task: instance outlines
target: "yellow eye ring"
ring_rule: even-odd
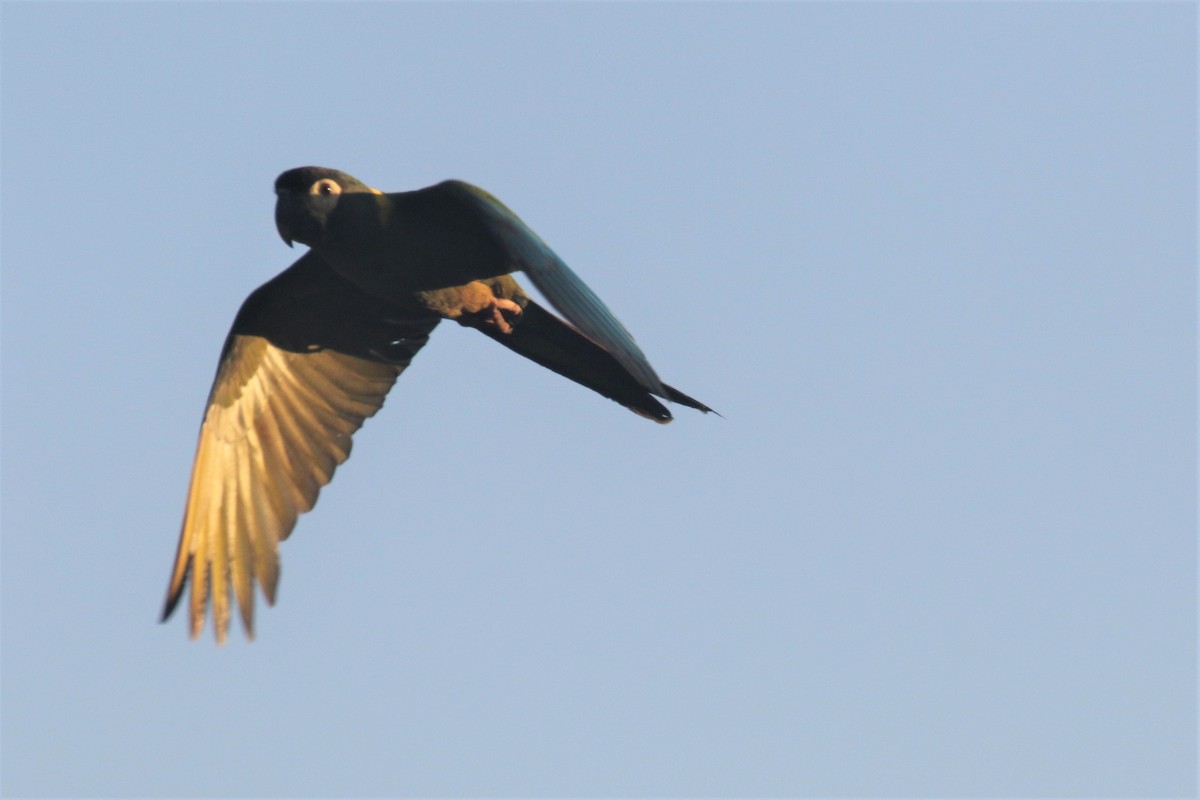
[[[342,190],[339,184],[331,179],[326,178],[317,181],[310,187],[309,194],[315,196],[323,197],[335,196],[340,194]]]

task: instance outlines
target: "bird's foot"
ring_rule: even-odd
[[[474,281],[461,286],[418,293],[420,300],[426,308],[463,325],[486,331],[493,329],[505,334],[511,333],[524,307],[514,300],[496,295],[493,286],[483,281]]]
[[[522,308],[514,301],[502,298],[494,298],[490,304],[479,312],[481,322],[488,327],[494,327],[499,331],[506,334],[511,333],[513,328],[510,319],[514,320],[522,314]]]
[[[476,281],[458,288],[459,322],[483,329],[493,328],[504,334],[511,333],[515,322],[522,312],[522,306],[510,299],[496,296],[493,291],[493,287],[482,281]]]

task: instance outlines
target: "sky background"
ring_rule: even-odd
[[[9,796],[385,795],[1151,796],[1192,794],[1196,786],[1196,8],[1195,4],[393,4],[3,4],[3,268],[2,791]],[[273,179],[305,163],[338,167],[388,191],[459,177],[489,189],[523,217],[617,311],[665,380],[720,410],[724,419],[679,408],[676,423],[660,428],[462,328],[444,324],[357,438],[353,456],[283,547],[279,604],[259,613],[257,642],[188,643],[184,618],[156,624],[176,541],[198,425],[222,340],[244,296],[296,259],[273,230]]]

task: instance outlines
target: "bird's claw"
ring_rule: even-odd
[[[428,309],[446,318],[455,320],[463,325],[486,331],[494,330],[506,334],[511,333],[516,322],[522,313],[523,306],[516,301],[496,294],[497,287],[483,281],[474,281],[460,286],[418,293],[421,302]]]
[[[486,326],[494,326],[499,332],[507,334],[512,332],[512,324],[509,320],[509,315],[514,320],[522,314],[522,307],[512,300],[501,298],[494,298],[490,304],[479,312],[481,316],[482,323]]]

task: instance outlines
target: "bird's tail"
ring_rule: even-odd
[[[549,369],[625,406],[636,413],[664,424],[672,420],[671,412],[661,403],[607,351],[530,299],[510,333],[498,332],[494,326],[480,326],[479,330],[515,352]],[[707,413],[713,409],[663,383],[666,399]]]

